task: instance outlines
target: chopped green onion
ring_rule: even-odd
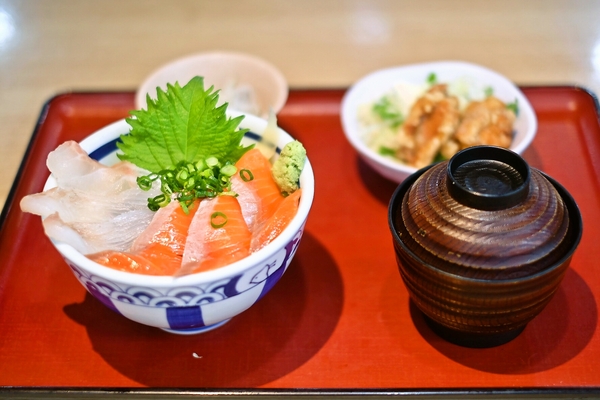
[[[206,159],[206,163],[208,167],[212,167],[220,165],[219,164],[219,162],[217,158],[215,157],[210,157]]]
[[[447,159],[440,153],[442,152],[438,152],[434,158],[432,162],[435,163],[442,162],[440,161],[444,161]]]
[[[244,169],[240,170],[240,176],[243,181],[246,182],[252,181],[254,178],[254,177],[251,171],[247,169]]]
[[[187,180],[189,176],[189,174],[187,170],[185,169],[183,169],[179,171],[176,177],[176,178],[179,182],[183,182]]]
[[[382,146],[380,146],[379,150],[379,154],[386,156],[394,156],[396,155],[396,151],[393,149],[388,147]]]
[[[227,222],[227,217],[224,213],[220,212],[214,212],[211,216],[211,226],[216,229],[223,227]]]
[[[208,168],[205,161],[201,159],[202,160],[197,161],[195,165],[195,169],[199,171],[200,171],[204,170]]]
[[[485,89],[484,87],[484,94],[486,98],[489,97],[491,97],[494,93],[494,91],[493,87],[489,86],[488,85]]]
[[[194,187],[196,180],[192,177],[186,181],[184,186],[185,186],[186,189],[190,189]]]
[[[390,127],[395,128],[401,125],[404,121],[403,115],[395,103],[391,100],[389,96],[383,96],[373,105],[372,109],[375,114],[383,121],[387,123]]]
[[[515,99],[515,101],[506,105],[506,108],[513,111],[516,117],[517,116],[519,115],[519,112],[518,99]]]
[[[221,173],[229,177],[233,176],[237,171],[237,169],[235,166],[235,165],[228,164],[221,168]]]
[[[433,85],[437,84],[437,76],[436,74],[432,72],[427,77],[427,83],[431,85]]]
[[[164,207],[170,203],[170,197],[163,194],[159,194],[161,195],[158,195],[153,198],[149,198],[148,201],[148,207],[153,211],[157,211],[159,208]]]
[[[183,210],[187,213],[196,199],[213,198],[223,193],[231,193],[231,176],[235,174],[238,169],[229,162],[223,166],[216,157],[210,157],[205,160],[200,160],[194,163],[183,162],[175,166],[161,171],[137,178],[138,186],[145,191],[150,190],[154,181],[159,180],[162,194],[148,200],[148,206],[153,212],[165,206],[173,199],[179,202]]]
[[[189,203],[186,201],[182,201],[180,198],[179,202],[180,206],[186,215],[189,214],[189,206],[191,203],[187,204]]]
[[[151,176],[140,176],[142,177],[138,177],[136,181],[137,181],[139,187],[144,191],[149,191],[152,187],[153,183],[156,178],[152,180]]]
[[[173,193],[173,191],[171,187],[168,182],[164,181],[161,180],[161,192],[165,195],[170,197]]]

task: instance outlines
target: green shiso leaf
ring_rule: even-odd
[[[132,127],[128,135],[122,135],[117,145],[121,152],[117,154],[119,159],[128,161],[151,172],[157,173],[166,169],[172,169],[183,163],[194,163],[214,156],[223,163],[229,162],[233,164],[253,146],[243,147],[241,141],[247,129],[237,129],[244,116],[230,118],[226,116],[227,103],[217,107],[218,93],[214,88],[204,89],[204,81],[202,77],[195,77],[181,88],[177,82],[173,85],[168,84],[166,92],[157,87],[157,101],[152,100],[147,95],[147,110],[132,111],[126,121]]]

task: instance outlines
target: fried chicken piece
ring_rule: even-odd
[[[508,148],[512,141],[512,134],[513,124],[516,118],[514,112],[506,107],[506,104],[496,97],[490,96],[484,100],[470,103],[466,109],[462,121],[459,126],[454,138],[459,144],[461,149],[478,145],[493,145]]]
[[[400,146],[396,155],[408,165],[420,168],[431,164],[443,145],[455,132],[459,123],[459,100],[454,96],[449,96],[447,92],[447,86],[442,84],[434,86],[415,102],[410,111],[399,134],[399,140]]]

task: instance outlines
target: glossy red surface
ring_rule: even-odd
[[[531,148],[524,154],[527,161],[562,183],[579,204],[584,219],[584,236],[559,291],[544,311],[513,342],[491,349],[468,349],[445,342],[433,334],[411,302],[399,276],[387,223],[387,204],[396,185],[384,179],[364,164],[346,141],[340,128],[339,109],[344,90],[293,90],[278,119],[281,126],[305,144],[316,175],[316,197],[302,243],[288,271],[276,287],[255,306],[217,330],[195,336],[177,336],[129,321],[109,310],[85,292],[44,235],[39,218],[21,213],[18,203],[24,194],[40,191],[48,174],[45,165],[46,154],[67,139],[79,140],[104,125],[126,116],[133,103],[133,93],[64,94],[50,100],[43,112],[4,212],[0,238],[0,388],[16,387],[134,388],[155,387],[189,389],[208,388],[357,389],[550,388],[600,388],[600,334],[598,330],[598,302],[600,298],[600,246],[596,245],[600,231],[600,127],[596,102],[588,92],[572,87],[524,88],[539,117],[539,130]]]

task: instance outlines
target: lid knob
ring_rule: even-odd
[[[528,197],[530,178],[530,168],[523,158],[508,149],[494,146],[477,146],[465,149],[454,155],[450,160],[447,167],[447,177],[446,181],[448,192],[453,199],[466,206],[482,210],[498,210],[510,208],[524,201]]]

